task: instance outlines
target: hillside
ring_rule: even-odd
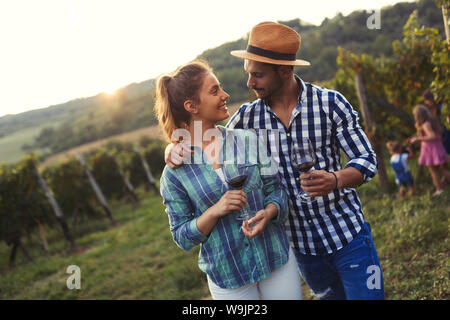
[[[135,83],[120,89],[114,95],[102,94],[16,115],[0,117],[0,162],[5,161],[10,162],[17,161],[27,150],[35,150],[44,157],[67,150],[73,147],[115,135],[157,124],[152,109],[154,98],[154,78],[140,83]],[[443,35],[441,10],[436,6],[434,0],[421,0],[416,3],[401,3],[383,8],[381,12],[381,30],[371,30],[366,27],[366,21],[369,15],[366,11],[356,11],[346,16],[338,13],[333,19],[326,19],[318,26],[307,24],[298,19],[281,22],[297,30],[302,35],[302,47],[297,57],[310,61],[312,66],[296,70],[304,80],[311,82],[321,82],[332,78],[337,71],[336,60],[338,47],[342,47],[356,53],[366,53],[376,57],[382,55],[389,56],[392,52],[392,41],[402,37],[402,28],[413,10],[418,9],[420,24],[436,28]],[[197,57],[207,60],[214,69],[225,90],[231,94],[230,103],[235,103],[252,99],[252,95],[246,88],[246,77],[242,67],[242,60],[234,58],[228,53],[232,50],[245,48],[247,43],[246,36],[215,48],[204,51]],[[21,136],[22,129],[39,128],[34,135]],[[11,144],[11,134],[15,134],[19,143]]]

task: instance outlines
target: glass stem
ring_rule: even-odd
[[[248,219],[249,217],[250,219],[250,213],[248,204],[244,205],[242,209],[241,209],[239,213],[239,217],[244,220]]]
[[[242,215],[247,218],[251,217],[250,216],[250,213],[248,208],[248,204],[246,205],[242,208]]]

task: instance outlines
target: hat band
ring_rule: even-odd
[[[249,45],[248,44],[247,51],[247,52],[262,56],[273,59],[278,60],[282,60],[295,61],[296,59],[296,54],[288,54],[280,53],[272,51]]]

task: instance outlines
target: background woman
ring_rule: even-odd
[[[437,118],[439,122],[442,127],[442,141],[445,149],[448,155],[450,152],[450,131],[445,124],[446,121],[448,126],[449,119],[448,115],[444,121],[442,121],[441,116],[443,105],[437,102],[431,90],[430,89],[426,89],[423,94],[424,103]]]
[[[421,147],[419,159],[419,165],[427,166],[429,170],[436,189],[434,195],[440,195],[443,191],[441,185],[440,177],[450,183],[450,173],[443,165],[450,161],[442,143],[442,127],[437,119],[426,106],[420,104],[414,108],[413,113],[415,120],[415,124],[417,132],[416,135],[407,140],[410,143],[421,142]]]

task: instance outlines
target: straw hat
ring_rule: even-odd
[[[273,22],[263,22],[253,27],[250,33],[247,50],[236,50],[229,52],[234,56],[239,58],[252,60],[272,64],[283,65],[306,66],[311,65],[308,61],[296,59],[296,54],[300,47],[301,39],[300,35],[294,30],[284,25]]]

